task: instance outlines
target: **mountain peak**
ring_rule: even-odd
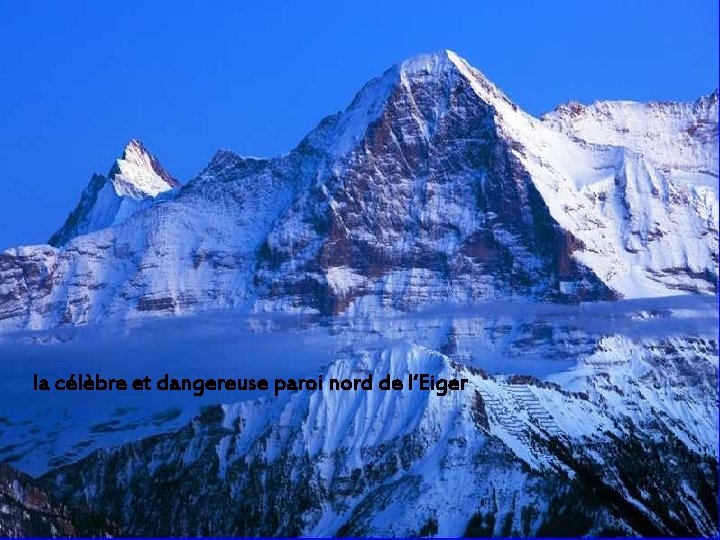
[[[358,93],[345,111],[337,113],[324,119],[318,126],[303,142],[337,155],[346,153],[364,137],[369,126],[384,114],[399,95],[410,95],[420,92],[433,94],[442,101],[452,93],[452,88],[461,83],[471,88],[473,93],[482,101],[492,106],[499,116],[510,116],[519,110],[486,76],[453,51],[444,49],[433,53],[425,53],[407,59],[391,67],[380,76],[369,81]],[[419,111],[414,111],[414,120],[424,124],[430,119],[418,117]],[[430,116],[442,115],[443,111],[435,106]],[[417,101],[412,96],[409,101]]]
[[[444,49],[433,53],[425,53],[409,58],[397,65],[401,78],[410,76],[425,75],[438,76],[450,73],[457,73],[469,81],[482,97],[495,97],[508,101],[504,95],[483,73],[454,51],[448,49]]]
[[[109,316],[155,310],[173,312],[219,306],[251,305],[254,310],[360,314],[396,306],[402,310],[449,298],[461,302],[520,295],[573,301],[624,295],[632,297],[697,292],[715,292],[717,272],[717,93],[695,102],[641,104],[622,102],[567,106],[568,118],[537,120],[508,101],[485,77],[454,53],[446,50],[404,60],[367,83],[345,110],[327,117],[291,153],[269,160],[255,160],[220,150],[206,169],[174,200],[173,180],[138,140],[130,141],[108,176],[95,176],[74,213],[52,243],[59,246],[80,235],[107,229],[91,238],[73,240],[73,246],[33,275],[57,272],[47,280],[58,292],[35,297],[33,290],[0,311],[23,325],[31,301],[39,324],[56,324],[50,315],[62,301],[75,310],[75,283],[88,283],[88,298],[99,295]],[[16,290],[27,290],[25,260],[18,257],[4,279],[18,279]],[[117,258],[129,254],[138,265],[116,279]],[[86,321],[93,299],[69,315],[74,322]],[[86,269],[102,258],[106,273],[87,275]],[[158,193],[162,195],[137,199],[131,195]]]
[[[149,155],[149,153],[145,147],[139,139],[133,138],[128,141],[125,147],[123,153],[123,159],[127,159],[129,157],[134,154],[142,154]]]
[[[117,160],[110,172],[109,177],[118,196],[127,196],[137,200],[149,197],[155,197],[163,192],[179,187],[180,183],[165,170],[156,157],[151,154],[139,140],[131,139],[126,145],[121,158]]]
[[[399,69],[402,74],[433,73],[438,73],[457,69],[459,62],[464,62],[457,54],[449,50],[441,50],[433,53],[425,53],[406,59],[399,64]]]
[[[83,192],[77,207],[70,214],[65,223],[50,239],[49,243],[54,246],[61,246],[73,238],[82,235],[121,223],[131,215],[150,204],[152,200],[160,195],[180,187],[180,183],[165,170],[156,157],[151,154],[138,139],[131,139],[126,145],[120,158],[116,159],[107,176],[95,174]]]

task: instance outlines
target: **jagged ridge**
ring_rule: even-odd
[[[638,113],[638,137],[592,139],[548,119],[540,121],[523,112],[475,69],[451,52],[444,51],[406,61],[367,84],[346,111],[327,118],[286,157],[262,160],[220,152],[198,177],[166,199],[154,200],[152,207],[138,213],[133,172],[122,172],[126,160],[145,170],[160,167],[150,158],[120,160],[114,178],[123,196],[114,198],[133,208],[100,220],[105,228],[63,243],[81,231],[73,224],[53,241],[60,249],[36,246],[8,250],[0,256],[0,325],[4,328],[42,328],[227,307],[252,311],[296,311],[329,314],[405,310],[440,300],[464,303],[516,297],[569,301],[716,291],[718,192],[707,184],[708,171],[716,175],[717,164],[708,157],[717,147],[717,137],[711,137],[713,96],[696,105],[648,106],[652,113]],[[662,148],[640,144],[646,132],[661,138],[670,129],[680,129],[674,148],[688,142],[681,167],[672,167]],[[96,176],[72,221],[86,224],[95,193],[116,184]],[[144,193],[151,195],[169,182],[161,171]],[[702,124],[702,129],[678,128],[678,114],[687,125]],[[641,123],[647,117],[669,120]]]

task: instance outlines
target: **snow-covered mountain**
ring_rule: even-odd
[[[392,391],[308,391],[209,408],[182,429],[94,453],[76,463],[50,471],[43,479],[63,501],[106,514],[130,535],[347,536],[418,536],[651,535],[714,535],[717,531],[717,340],[694,336],[635,340],[619,334],[603,337],[572,369],[543,380],[527,376],[495,376],[410,341],[383,339],[375,349],[365,333],[356,333],[326,373],[326,378],[406,378],[409,372],[468,379],[466,390],[445,396],[414,390]],[[527,344],[527,353],[540,344],[537,340]]]
[[[559,300],[655,296],[688,292],[715,292],[717,275],[717,93],[691,104],[597,104],[584,108],[571,103],[539,121],[521,110],[479,72],[453,53],[447,51],[406,60],[367,84],[345,111],[326,118],[287,156],[271,159],[244,158],[221,150],[202,173],[172,196],[146,207],[148,198],[176,185],[153,158],[132,142],[106,181],[92,181],[79,207],[49,245],[13,248],[0,255],[0,323],[4,329],[45,328],[226,307],[258,311],[288,310],[329,314],[412,308],[433,301],[474,302],[519,296]]]
[[[157,162],[133,142],[108,178],[91,184],[56,245],[23,246],[0,253],[0,331],[52,329],[227,308],[236,316],[249,314],[252,329],[271,328],[288,313],[325,316],[289,318],[311,323],[298,334],[297,360],[303,340],[322,327],[336,340],[326,377],[407,377],[408,372],[467,378],[468,390],[445,396],[416,391],[300,392],[209,407],[183,427],[153,424],[138,410],[128,419],[140,441],[112,427],[126,425],[116,417],[70,442],[60,427],[41,449],[33,432],[44,420],[4,423],[8,443],[0,458],[53,466],[39,481],[65,504],[101,514],[131,535],[584,535],[712,535],[718,532],[718,359],[717,326],[718,228],[717,92],[692,103],[570,103],[539,119],[525,113],[482,74],[452,52],[446,51],[405,60],[364,86],[346,110],[326,118],[287,155],[269,159],[247,158],[221,149],[198,176],[177,190]],[[202,317],[163,321],[213,329]],[[128,212],[96,194],[111,190]]]
[[[127,145],[121,158],[116,160],[107,176],[95,173],[81,196],[79,204],[68,217],[65,223],[52,237],[48,243],[56,247],[62,246],[75,237],[85,235],[109,227],[119,225],[131,215],[144,207],[161,195],[176,189],[181,185],[162,166],[157,158],[151,155],[139,141],[131,140]]]
[[[628,101],[599,101],[587,106],[576,102],[570,102],[543,116],[542,120],[557,129],[590,143],[625,147],[639,154],[667,174],[675,175],[681,181],[684,175],[695,174],[694,183],[704,183],[713,188],[717,183],[718,157],[718,132],[716,128],[718,116],[718,90],[714,92],[695,101],[686,103],[664,102],[639,103]]]

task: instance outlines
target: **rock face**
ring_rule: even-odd
[[[99,516],[84,512],[71,511],[48,493],[47,488],[41,486],[29,476],[0,463],[0,537],[63,537],[86,536],[108,536],[118,534],[119,529]]]
[[[718,223],[717,170],[717,93],[690,104],[597,103],[591,106],[565,105],[539,121],[522,111],[480,73],[452,52],[445,51],[405,61],[367,84],[345,111],[328,117],[288,155],[270,160],[245,158],[220,150],[202,174],[181,188],[138,143],[132,143],[107,177],[94,177],[75,212],[47,246],[16,247],[0,255],[0,329],[39,329],[228,307],[250,311],[292,311],[331,314],[405,310],[436,301],[464,303],[516,297],[569,301],[716,292]]]
[[[68,217],[65,223],[52,237],[48,243],[53,246],[59,247],[64,245],[73,238],[87,234],[112,226],[119,225],[135,212],[147,206],[154,199],[181,186],[165,169],[157,159],[149,153],[139,141],[131,140],[126,147],[121,158],[116,160],[107,176],[95,173],[85,190],[77,207]]]
[[[568,284],[576,296],[601,298],[613,295],[595,275],[571,256],[579,244],[573,234],[558,227],[529,175],[512,150],[512,144],[499,131],[493,99],[482,99],[472,84],[495,91],[489,83],[454,56],[442,54],[414,59],[394,68],[362,90],[345,114],[329,120],[306,142],[319,150],[342,154],[330,162],[328,173],[316,178],[280,218],[261,248],[262,259],[255,277],[262,305],[278,303],[285,307],[329,313],[387,307],[406,309],[430,302],[446,301],[471,302],[515,295],[561,298],[560,282]],[[370,119],[358,130],[357,119]],[[504,99],[498,92],[494,100]]]

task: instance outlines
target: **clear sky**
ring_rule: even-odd
[[[139,138],[184,183],[202,169],[217,148],[229,148],[242,154],[268,156],[287,152],[323,117],[346,106],[365,81],[406,57],[449,47],[480,69],[522,107],[537,116],[570,99],[692,100],[718,86],[718,0],[509,1],[323,1],[95,2],[31,2],[0,0],[0,249],[16,244],[45,242],[74,206],[94,170],[105,174],[129,138]]]

